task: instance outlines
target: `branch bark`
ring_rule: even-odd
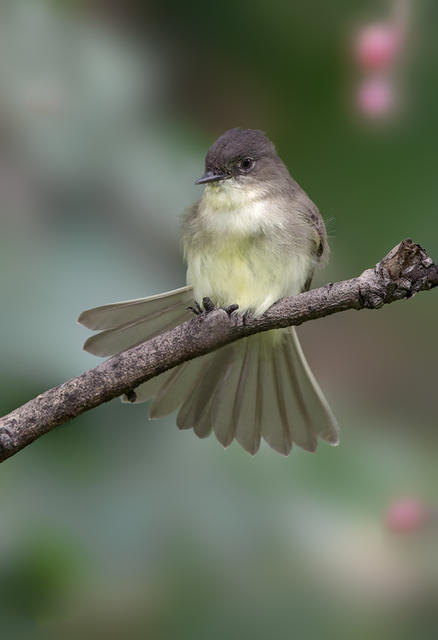
[[[295,325],[350,309],[376,309],[398,300],[411,297],[417,292],[438,286],[438,267],[420,246],[407,239],[396,246],[372,269],[365,270],[359,277],[330,284],[289,298],[281,299],[260,317],[243,320],[238,314],[229,315],[221,308],[199,316],[136,347],[117,355],[75,378],[47,391],[0,419],[0,462],[10,457],[47,432],[84,412],[125,393],[147,380],[183,362],[204,354],[233,341],[263,331]]]

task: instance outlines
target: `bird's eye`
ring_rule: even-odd
[[[248,158],[243,158],[239,163],[239,168],[242,172],[247,173],[252,170],[255,165],[255,161],[253,158],[247,157]]]

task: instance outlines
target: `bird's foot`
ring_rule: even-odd
[[[128,401],[135,404],[137,397],[136,393],[134,389],[131,389],[125,393],[125,396]]]
[[[239,308],[239,305],[237,304],[232,304],[230,305],[224,308],[224,309],[228,315],[230,315]]]
[[[187,307],[196,315],[198,316],[204,313],[207,314],[215,310],[217,307],[209,297],[204,297],[202,301],[202,307],[196,299],[193,306]],[[237,304],[232,304],[226,307],[220,307],[229,315],[235,311],[239,308]]]
[[[213,302],[210,297],[204,297],[202,301],[202,304],[204,309],[206,313],[210,313],[216,309],[216,305]]]

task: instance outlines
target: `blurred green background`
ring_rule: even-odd
[[[179,2],[2,0],[0,7],[0,175],[1,204],[0,263],[1,320],[0,413],[6,413],[42,391],[97,364],[97,360],[80,349],[89,332],[74,323],[80,312],[89,306],[157,293],[185,283],[179,247],[179,214],[202,193],[193,181],[202,173],[205,150],[219,134],[234,126],[261,128],[273,139],[292,173],[319,206],[328,224],[333,259],[314,284],[352,277],[371,266],[404,237],[412,237],[438,260],[438,39],[438,4],[432,0],[413,1],[408,44],[397,69],[399,113],[369,120],[357,110],[355,95],[362,76],[353,54],[355,29],[389,14],[386,2],[308,1]],[[286,460],[266,447],[253,459],[234,444],[225,452],[213,437],[201,442],[190,432],[177,432],[174,417],[148,423],[145,405],[129,407],[113,401],[54,431],[0,466],[0,620],[4,638],[170,638],[381,639],[437,637],[438,590],[436,348],[437,295],[433,291],[375,312],[344,313],[301,327],[303,348],[343,428],[340,447],[321,446],[312,456],[296,448]],[[401,535],[385,525],[388,506],[407,495],[436,515],[430,524]]]

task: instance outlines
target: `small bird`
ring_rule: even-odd
[[[237,313],[259,316],[280,298],[294,295],[309,289],[315,268],[327,258],[328,248],[325,226],[318,209],[299,185],[293,180],[271,141],[259,130],[234,128],[228,131],[216,140],[207,152],[204,175],[195,182],[205,186],[202,198],[185,214],[182,231],[184,255],[187,266],[187,286],[155,296],[107,305],[84,311],[78,321],[90,329],[102,331],[87,340],[83,349],[98,356],[111,356],[141,343],[189,319],[191,303],[208,298],[217,308],[238,305]],[[225,448],[235,439],[251,454],[257,453],[262,438],[277,452],[288,455],[294,443],[307,451],[315,451],[318,437],[332,444],[338,444],[338,427],[333,414],[305,359],[294,328],[273,330],[248,337],[178,366],[140,385],[132,392],[122,397],[124,402],[142,402],[153,399],[149,409],[150,418],[158,418],[178,409],[177,424],[180,429],[192,429],[201,439],[213,432]]]

